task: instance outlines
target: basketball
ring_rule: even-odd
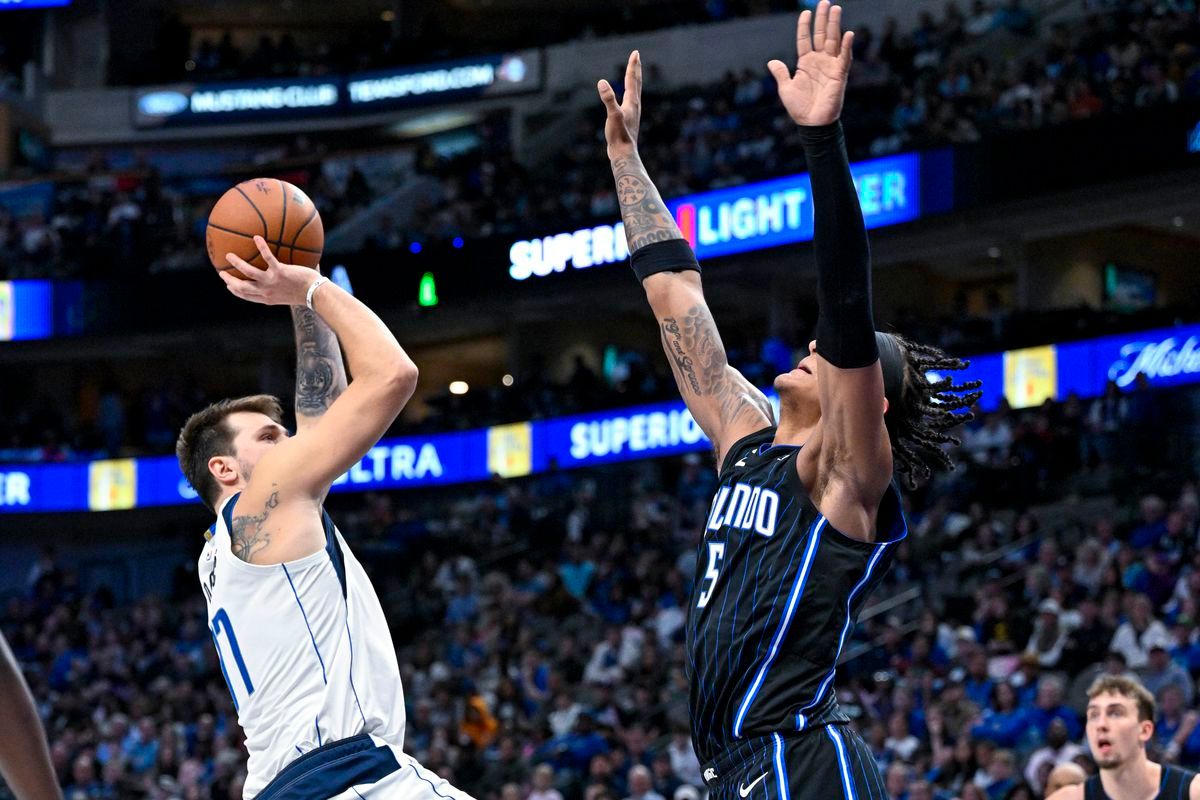
[[[305,193],[290,183],[272,178],[255,178],[238,184],[226,192],[217,202],[210,213],[206,230],[206,246],[210,262],[219,271],[229,271],[241,280],[247,277],[227,262],[226,253],[233,253],[254,266],[262,266],[262,258],[252,238],[259,234],[266,240],[271,250],[281,262],[315,268],[319,264],[324,244],[324,232],[321,218],[315,206]]]

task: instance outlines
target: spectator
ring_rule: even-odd
[[[652,773],[646,766],[639,764],[634,766],[629,770],[628,777],[629,794],[624,800],[666,800],[663,796],[654,791]]]
[[[554,786],[555,774],[553,768],[543,763],[533,770],[533,784],[531,792],[526,796],[526,800],[563,800],[563,796]]]
[[[1083,736],[1083,726],[1077,714],[1068,706],[1064,704],[1065,687],[1061,678],[1053,675],[1045,675],[1038,682],[1035,707],[1030,710],[1028,717],[1029,724],[1035,733],[1038,742],[1047,741],[1050,727],[1053,721],[1061,720],[1067,728],[1067,735],[1070,740],[1075,740]]]
[[[981,721],[971,731],[972,737],[994,743],[1002,747],[1012,747],[1017,745],[1030,724],[1027,711],[1018,707],[1016,694],[1011,685],[1006,682],[996,682],[992,688],[989,706],[984,711]]]
[[[1166,641],[1156,641],[1150,645],[1147,664],[1141,671],[1141,682],[1157,698],[1169,687],[1175,687],[1181,692],[1184,705],[1191,706],[1194,699],[1194,690],[1192,678],[1183,667],[1171,659],[1168,649],[1170,642]]]
[[[1038,605],[1038,617],[1031,635],[1025,649],[1026,654],[1036,657],[1038,664],[1047,668],[1056,667],[1061,659],[1063,650],[1067,643],[1069,632],[1061,620],[1062,610],[1057,600],[1047,598]]]
[[[1127,620],[1118,627],[1110,645],[1112,649],[1122,653],[1129,668],[1133,670],[1139,670],[1145,668],[1149,662],[1149,650],[1155,643],[1170,647],[1170,636],[1163,623],[1153,617],[1153,609],[1150,599],[1143,594],[1137,594],[1131,601]]]
[[[1084,752],[1083,748],[1071,741],[1066,723],[1060,718],[1055,717],[1050,723],[1045,738],[1045,743],[1030,755],[1024,773],[1025,780],[1036,792],[1041,793],[1046,788],[1042,773],[1057,764],[1067,761],[1072,761]]]

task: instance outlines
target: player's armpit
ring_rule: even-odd
[[[797,457],[797,469],[813,500],[832,525],[847,535],[868,540],[873,539],[873,513],[892,478],[893,465],[891,447],[884,419],[886,405],[882,372],[878,362],[866,367],[843,369],[834,366],[817,353],[815,360],[821,411],[820,426]]]
[[[659,273],[648,277],[642,284],[658,321],[661,341],[680,392],[694,418],[713,444],[719,464],[723,460],[726,448],[739,439],[774,423],[773,412],[765,396],[728,363],[725,350],[714,320],[704,298],[699,273],[689,272]]]

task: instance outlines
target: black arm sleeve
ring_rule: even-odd
[[[814,208],[814,245],[818,279],[817,295],[819,311],[816,333],[816,351],[834,366],[847,369],[869,366],[879,358],[873,322],[869,244],[857,193],[853,184],[840,121],[830,125],[801,127],[801,138],[810,174]]]

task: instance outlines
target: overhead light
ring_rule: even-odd
[[[995,259],[999,259],[1002,255],[1000,248],[995,246],[992,246],[987,249],[987,254],[989,258]]]
[[[436,111],[418,116],[395,124],[390,127],[390,132],[396,136],[406,138],[423,137],[454,130],[468,126],[478,121],[480,117],[477,113],[458,111]]]
[[[511,387],[514,382],[514,377],[510,374],[504,374],[501,380],[502,384],[506,387]]]
[[[1184,220],[1182,216],[1175,216],[1172,220],[1172,225],[1177,228],[1182,228],[1184,225]]]
[[[451,394],[458,395],[463,395],[467,393],[469,389],[469,385],[464,381],[457,380],[449,383],[449,390]]]
[[[387,9],[382,11],[380,15],[380,19],[384,22],[390,23],[395,21],[396,16],[394,10],[390,9]]]

